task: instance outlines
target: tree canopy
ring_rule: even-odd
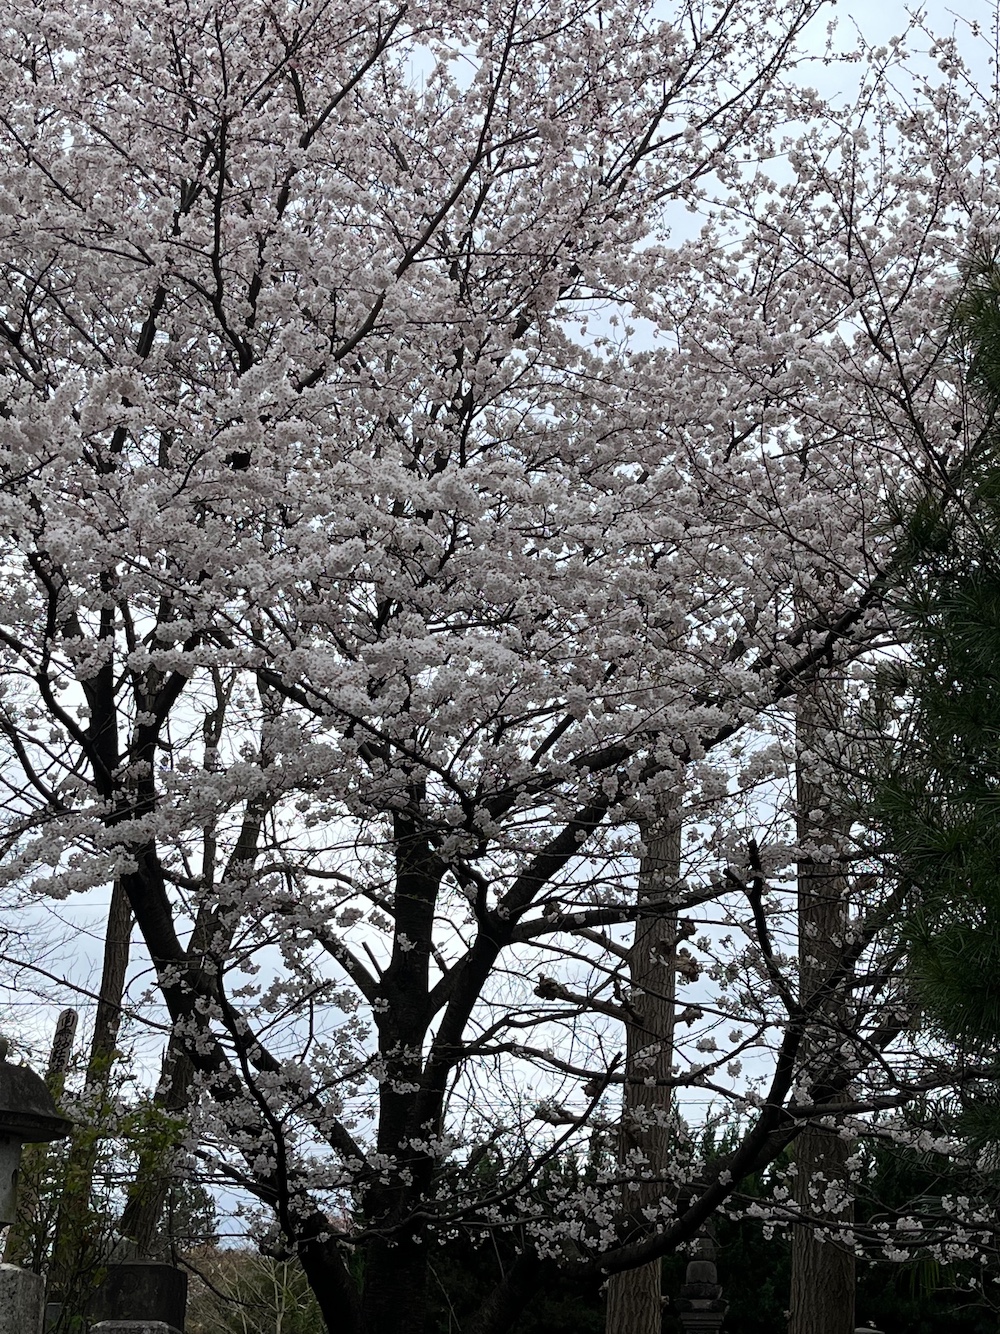
[[[156,1000],[143,1017],[168,1029],[159,1100],[185,1124],[177,1144],[260,1205],[271,1242],[296,1252],[327,1324],[346,1334],[422,1334],[430,1250],[454,1240],[516,1239],[515,1255],[464,1329],[500,1334],[553,1272],[589,1283],[674,1253],[813,1122],[850,1134],[947,1077],[912,1034],[895,930],[901,889],[869,868],[837,813],[848,802],[857,706],[874,656],[898,634],[885,594],[893,543],[882,522],[887,496],[942,465],[963,387],[945,351],[959,235],[999,207],[990,162],[997,110],[966,85],[955,43],[935,44],[941,80],[918,77],[912,106],[894,91],[907,52],[868,52],[857,106],[829,107],[798,78],[799,38],[822,0],[659,6],[582,0],[352,5],[340,0],[39,4],[0,10],[0,658],[0,875],[12,906],[55,901],[111,884],[137,925]],[[636,917],[677,919],[685,939],[657,941],[680,987],[671,1071],[653,1077],[679,1144],[654,1203],[630,1208],[630,1187],[653,1174],[640,1153],[608,1164],[599,1179],[539,1191],[543,1173],[613,1119],[626,1079],[620,1034],[635,999],[622,979]],[[822,982],[801,995],[791,937],[796,862],[836,863],[846,927],[824,950]],[[684,1147],[678,1102],[712,1098],[742,1118],[731,1153],[706,1165]],[[669,807],[684,828],[679,871],[636,896],[644,827]],[[816,681],[834,682],[845,704],[795,755],[794,697]],[[139,1171],[120,1229],[140,1236],[156,1212],[162,1161]],[[795,811],[795,767],[807,767],[822,805]],[[704,228],[682,244],[668,230],[701,210]],[[479,1169],[501,1154],[502,1179]]]

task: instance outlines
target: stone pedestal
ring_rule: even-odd
[[[0,1264],[0,1334],[41,1334],[45,1302],[45,1285],[41,1276],[12,1265]]]
[[[90,1326],[90,1334],[181,1334],[174,1327],[161,1321],[137,1320],[116,1320],[112,1321],[102,1321]]]

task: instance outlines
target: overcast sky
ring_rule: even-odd
[[[853,46],[858,31],[872,45],[885,45],[893,36],[902,34],[914,16],[923,15],[926,27],[939,37],[954,34],[959,39],[965,58],[988,78],[988,43],[974,39],[969,27],[978,21],[987,39],[991,37],[996,20],[996,0],[962,0],[960,8],[944,0],[931,0],[925,5],[904,4],[897,0],[836,0],[813,26],[807,45],[818,51],[822,50],[827,22],[834,18],[838,24],[837,44],[842,50]],[[832,76],[830,85],[822,74],[814,81],[828,94],[833,91],[836,76]],[[914,36],[911,41],[912,48],[926,47],[926,40]]]

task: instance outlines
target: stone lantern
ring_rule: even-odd
[[[10,1064],[6,1059],[8,1048],[6,1040],[0,1039],[0,1227],[16,1221],[16,1193],[22,1150],[25,1143],[43,1143],[66,1137],[73,1123],[58,1113],[51,1094],[41,1077],[27,1067]],[[13,1265],[0,1264],[0,1334],[40,1334],[43,1314],[44,1282],[41,1276]]]
[[[0,1226],[16,1221],[16,1195],[19,1167],[24,1144],[47,1142],[67,1137],[73,1124],[58,1112],[52,1097],[42,1078],[28,1067],[10,1064],[6,1059],[8,1046],[5,1040],[0,1040]]]
[[[687,1265],[686,1279],[673,1305],[685,1333],[697,1331],[720,1331],[728,1305],[721,1297],[722,1289],[717,1279],[714,1244],[707,1236],[697,1239],[694,1255]]]

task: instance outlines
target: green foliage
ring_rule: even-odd
[[[876,1253],[858,1266],[858,1316],[872,1321],[887,1334],[995,1334],[998,1313],[979,1293],[970,1291],[969,1279],[982,1280],[991,1291],[990,1276],[979,1259],[944,1265],[929,1255],[919,1255],[903,1263],[881,1260]],[[960,1160],[940,1153],[922,1152],[876,1139],[862,1149],[870,1173],[866,1187],[859,1195],[857,1217],[861,1224],[909,1213],[918,1205],[924,1214],[941,1213],[941,1196],[965,1195],[979,1199],[995,1188],[987,1176]],[[954,1107],[922,1105],[910,1108],[909,1116],[914,1126],[935,1125],[942,1134],[954,1129]]]
[[[911,981],[931,1032],[951,1046],[966,1067],[995,1077],[965,1083],[965,1131],[989,1140],[1000,1136],[1000,448],[997,413],[1000,403],[1000,245],[987,239],[974,250],[965,266],[963,291],[953,311],[953,342],[971,399],[965,425],[970,445],[899,519],[897,601],[908,630],[908,660],[897,704],[897,722],[888,766],[884,766],[877,804],[888,846],[912,892],[904,928],[909,948]]]
[[[106,1082],[97,1082],[77,1094],[63,1093],[60,1105],[74,1123],[72,1135],[63,1142],[26,1146],[18,1192],[18,1220],[6,1237],[4,1258],[45,1275],[50,1299],[62,1307],[48,1334],[83,1334],[87,1326],[84,1307],[112,1257],[124,1255],[116,1229],[127,1189],[141,1156],[157,1151],[167,1171],[182,1124],[145,1095],[136,1097],[120,1067],[110,1068]],[[192,1247],[217,1242],[216,1202],[201,1184],[178,1177],[171,1180],[162,1225],[152,1258],[173,1261]]]
[[[962,271],[962,290],[953,313],[953,340],[966,368],[966,381],[984,407],[991,412],[1000,404],[1000,282],[1000,237],[985,235],[975,241]]]

